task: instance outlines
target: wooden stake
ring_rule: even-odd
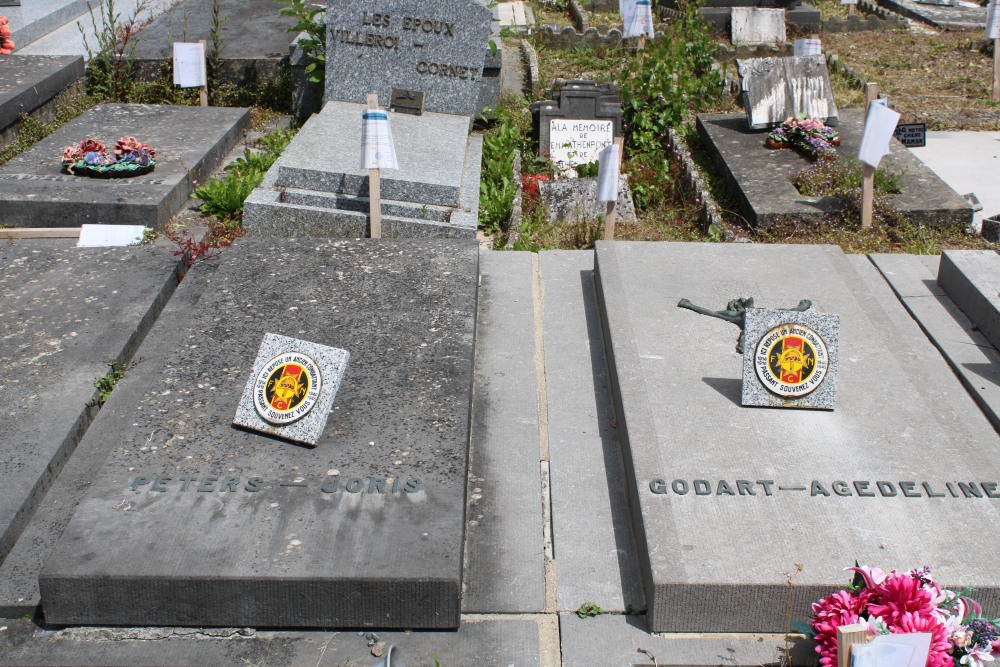
[[[848,12],[849,16],[851,16],[855,14],[856,10],[856,5],[854,4],[849,4],[848,7]]]
[[[0,239],[21,239],[44,238],[78,238],[81,232],[81,228],[0,228]]]
[[[208,107],[207,71],[206,74],[205,85],[200,87],[200,105],[204,107]],[[207,44],[206,40],[199,40],[199,42],[203,48],[203,55],[207,60]],[[204,68],[204,61],[203,66]]]
[[[873,206],[874,180],[875,168],[863,163],[862,194],[862,227],[867,228],[871,227],[873,219]],[[866,126],[868,112],[872,104],[875,103],[878,97],[878,83],[867,83],[865,86],[865,124]]]
[[[863,623],[844,625],[837,628],[837,643],[838,667],[850,667],[851,663],[851,646],[854,644],[864,644],[868,643],[867,633],[867,625]]]
[[[604,231],[604,240],[614,240],[614,233],[616,218],[616,214],[617,200],[606,203],[606,209]],[[623,153],[623,137],[618,137],[614,139],[614,143],[618,148],[618,172],[620,176]]]
[[[380,184],[380,172],[378,168],[368,170],[369,179],[370,221],[370,237],[374,239],[381,238],[381,225]],[[369,110],[378,110],[378,98],[376,94],[371,93],[367,95],[367,104]]]
[[[1000,101],[1000,39],[993,39],[993,76],[992,97],[992,101]]]

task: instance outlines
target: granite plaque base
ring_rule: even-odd
[[[186,203],[194,188],[194,181],[204,179],[236,145],[249,125],[249,111],[245,109],[113,104],[94,107],[0,168],[0,223],[15,227],[75,227],[84,224],[140,224],[158,229]],[[110,147],[122,136],[133,136],[157,149],[157,167],[149,175],[120,179],[95,179],[65,174],[59,169],[63,148],[90,136]]]
[[[846,585],[845,569],[856,561],[887,569],[929,564],[936,578],[954,591],[972,584],[985,610],[1000,607],[1000,564],[979,536],[1000,529],[1000,438],[948,366],[868,262],[853,262],[834,246],[597,242],[596,275],[631,508],[648,607],[647,619],[652,632],[784,632],[788,618],[809,618],[811,602]],[[735,327],[675,307],[681,296],[699,304],[725,303],[736,294],[755,296],[760,303],[786,305],[807,297],[818,312],[840,314],[841,328],[836,410],[760,410],[741,407],[741,361],[732,349]],[[789,610],[789,580],[794,587],[794,602]]]
[[[227,250],[188,322],[186,343],[164,358],[151,382],[125,389],[132,416],[105,434],[117,443],[49,558],[39,580],[46,621],[55,624],[302,627],[455,628],[459,622],[478,252],[475,241],[409,240],[405,242],[241,239]],[[270,331],[351,351],[351,363],[317,447],[296,447],[265,435],[233,428],[230,423],[264,333]],[[156,329],[147,342],[157,343]]]
[[[830,197],[811,197],[800,195],[790,180],[791,176],[809,166],[810,161],[793,150],[771,150],[764,147],[767,132],[748,130],[745,114],[704,114],[697,117],[698,132],[722,172],[731,191],[739,202],[742,214],[753,227],[765,228],[782,218],[813,224],[821,223],[824,216],[840,207],[840,200]],[[973,212],[969,204],[896,140],[891,140],[889,153],[883,160],[881,166],[900,174],[901,193],[892,197],[893,205],[915,224],[934,225],[971,224]],[[836,149],[841,156],[852,158],[857,156],[863,128],[863,113],[858,109],[840,110],[837,128],[842,144]]]

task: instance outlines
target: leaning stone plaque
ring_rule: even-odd
[[[737,60],[745,109],[750,129],[765,129],[779,125],[788,118],[800,114],[817,118],[834,125],[838,117],[828,70],[823,56],[801,56],[788,58],[762,58]]]
[[[368,4],[330,0],[327,9],[326,99],[365,103],[367,93],[378,93],[380,106],[389,107],[391,88],[423,91],[425,111],[471,116],[482,110],[479,103],[483,79],[483,71],[491,33],[492,11],[474,0],[436,0],[432,3],[415,0],[387,0],[378,4],[377,12]]]
[[[746,310],[744,330],[742,405],[787,408],[833,409],[836,393],[840,320],[838,315],[815,312],[751,308]]]
[[[252,372],[245,388],[234,419],[234,425],[315,447],[323,431],[346,368],[350,354],[345,350],[317,344],[267,332],[260,346]]]

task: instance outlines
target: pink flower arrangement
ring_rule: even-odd
[[[885,573],[878,568],[855,567],[846,569],[856,573],[851,586],[813,604],[813,617],[810,623],[822,667],[834,667],[837,663],[837,628],[842,625],[867,623],[869,635],[927,632],[931,634],[930,648],[926,667],[982,667],[1000,654],[1000,619],[988,620],[982,617],[982,608],[966,595],[971,591],[954,592],[943,588],[934,582],[927,567],[902,572],[895,570]]]
[[[63,164],[74,164],[79,161],[84,160],[87,153],[93,153],[106,154],[106,149],[102,143],[92,138],[88,138],[79,142],[77,146],[70,146],[63,149],[63,156],[62,160]]]
[[[827,126],[819,119],[801,114],[796,117],[790,117],[780,126],[769,133],[766,143],[767,148],[781,148],[793,146],[809,157],[814,158],[836,155],[836,148],[840,143],[839,135],[834,129]]]
[[[119,158],[129,153],[133,153],[139,150],[144,150],[148,152],[152,158],[156,158],[156,152],[153,147],[140,142],[134,137],[122,137],[116,143],[114,153]]]
[[[12,32],[10,27],[8,18],[4,16],[0,16],[0,55],[10,55],[15,47],[14,41],[10,40]]]

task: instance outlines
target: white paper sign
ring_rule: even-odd
[[[906,634],[878,635],[869,644],[853,644],[851,648],[851,667],[924,667],[928,656],[931,638],[931,633],[908,633]]]
[[[997,0],[992,0],[987,6],[986,39],[1000,39],[1000,2]]]
[[[568,176],[574,176],[576,165],[587,164],[598,160],[600,151],[613,143],[613,121],[590,120],[553,119],[550,122],[549,145],[549,156],[559,171]]]
[[[619,168],[619,149],[617,144],[613,143],[599,152],[598,182],[597,199],[600,202],[616,202],[618,198]]]
[[[201,87],[207,85],[207,80],[205,50],[205,45],[200,43],[186,43],[174,42],[173,47],[173,60],[174,84],[183,88]]]
[[[399,169],[395,152],[392,134],[387,113],[381,110],[367,110],[362,113],[361,169]]]
[[[77,247],[110,247],[135,245],[141,242],[146,228],[140,225],[87,224],[82,224],[81,231]]]
[[[653,21],[650,0],[621,0],[621,12],[623,19],[623,29],[622,34],[624,38],[637,37],[644,34],[651,38],[654,36],[653,27]]]
[[[793,56],[821,56],[822,54],[821,40],[817,39],[798,39],[794,41],[793,52]]]
[[[870,105],[858,155],[858,160],[872,167],[877,168],[883,156],[889,152],[889,143],[893,136],[900,114],[882,105],[874,103]]]
[[[854,5],[858,4],[858,0],[841,0],[840,4],[845,5]]]

